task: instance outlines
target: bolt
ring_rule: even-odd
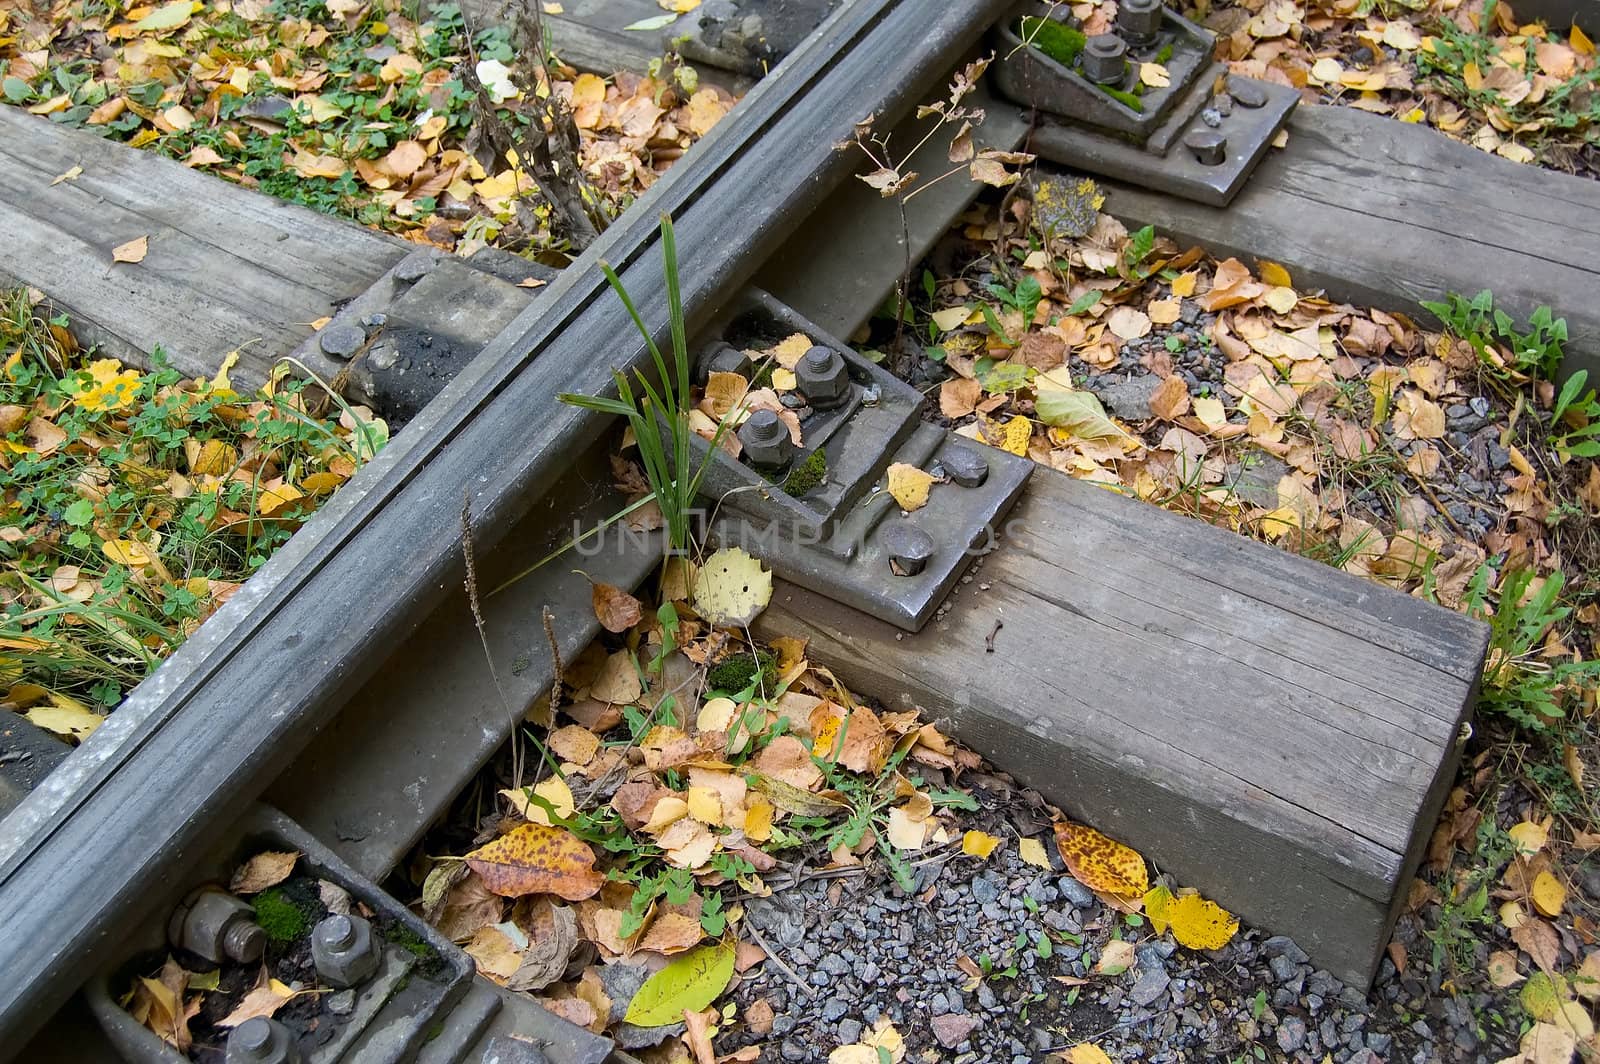
[[[850,395],[850,384],[848,368],[842,356],[828,347],[812,346],[796,365],[797,388],[814,408],[829,409],[841,405]]]
[[[224,1064],[299,1064],[302,1058],[287,1028],[276,1020],[257,1016],[240,1023],[227,1037]]]
[[[953,483],[963,487],[972,488],[981,486],[985,481],[989,471],[989,465],[986,459],[976,450],[967,446],[953,445],[946,448],[939,458],[939,462]]]
[[[794,445],[788,428],[772,410],[763,409],[753,412],[740,429],[738,434],[743,450],[743,456],[754,466],[765,469],[776,469],[788,464],[793,457]]]
[[[711,345],[702,355],[698,364],[699,377],[702,382],[708,378],[711,372],[727,372],[736,373],[749,379],[753,370],[753,364],[748,354],[725,342],[718,342]]]
[[[325,325],[318,335],[319,346],[323,353],[333,358],[348,359],[355,355],[366,341],[365,331],[357,325],[347,323],[337,322]]]
[[[433,269],[434,261],[431,253],[424,251],[407,256],[394,269],[394,277],[396,281],[405,284],[411,284],[419,280]]]
[[[168,923],[168,938],[174,947],[186,950],[218,965],[226,961],[249,965],[260,959],[265,945],[265,932],[255,923],[253,909],[244,901],[215,887],[198,890],[175,909]]]
[[[1242,106],[1253,109],[1264,106],[1268,100],[1267,92],[1263,86],[1253,79],[1231,74],[1226,81],[1226,89],[1233,100]]]
[[[880,539],[889,558],[891,570],[896,576],[913,576],[922,572],[935,550],[935,542],[928,532],[905,520],[896,520],[885,524],[880,534]]]
[[[381,960],[381,946],[375,937],[368,921],[360,917],[334,914],[324,919],[315,926],[312,933],[312,956],[318,976],[337,988],[348,988],[365,981],[375,973]]]
[[[1142,45],[1151,42],[1162,26],[1165,10],[1161,0],[1120,0],[1116,23],[1118,29],[1131,44]]]
[[[1127,43],[1119,36],[1113,33],[1099,35],[1089,38],[1080,53],[1079,60],[1080,69],[1084,76],[1098,84],[1113,84],[1124,79],[1127,67]]]
[[[1197,129],[1187,134],[1184,139],[1184,143],[1201,164],[1207,166],[1221,165],[1225,160],[1227,153],[1227,137],[1211,129]]]

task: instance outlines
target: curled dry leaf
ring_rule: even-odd
[[[251,894],[258,893],[287,879],[301,854],[296,851],[264,851],[253,856],[235,870],[228,889],[234,894]]]
[[[566,829],[536,824],[525,824],[469,853],[465,861],[481,878],[490,891],[505,897],[516,897],[536,893],[552,893],[573,902],[587,898],[598,892],[605,877],[594,868],[595,855],[587,845]]]
[[[595,614],[603,627],[613,633],[624,633],[643,618],[643,609],[638,599],[622,589],[609,584],[597,583],[592,585],[592,600]]]

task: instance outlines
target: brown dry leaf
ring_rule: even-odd
[[[1396,397],[1394,416],[1392,426],[1397,437],[1403,440],[1428,439],[1441,439],[1446,433],[1446,420],[1443,408],[1423,396],[1420,391],[1405,389]]]
[[[229,890],[236,894],[251,894],[258,893],[287,879],[301,854],[297,851],[264,851],[253,856],[236,869],[230,882]]]
[[[180,1052],[187,1053],[193,1041],[187,1024],[199,1012],[201,999],[198,995],[186,1002],[185,997],[189,974],[169,955],[156,978],[140,977],[135,983],[132,998],[127,1007],[134,1019]]]
[[[752,763],[752,768],[763,776],[781,781],[804,791],[811,791],[823,779],[823,773],[812,760],[810,752],[802,741],[793,735],[781,735],[760,751]]]
[[[595,855],[587,845],[566,829],[536,824],[525,824],[467,854],[466,862],[483,880],[488,889],[501,896],[516,897],[534,893],[552,893],[571,901],[583,900],[597,893],[605,877],[594,868]]]
[[[594,758],[600,747],[600,739],[588,729],[577,725],[567,725],[548,734],[547,745],[562,761],[581,766],[588,765]]]
[[[698,869],[709,860],[717,845],[717,837],[701,822],[685,818],[675,822],[660,835],[658,842],[664,852],[665,861],[675,867],[690,870]]]
[[[939,395],[940,411],[944,416],[953,420],[972,414],[983,395],[981,384],[975,379],[954,377],[942,382]]]
[[[1095,974],[1114,976],[1123,974],[1134,964],[1136,957],[1135,945],[1131,942],[1115,939],[1106,944],[1093,969]]]
[[[1517,969],[1517,955],[1509,951],[1496,951],[1490,955],[1486,967],[1486,971],[1491,983],[1498,988],[1507,988],[1523,981],[1524,977]]]
[[[113,248],[112,255],[113,263],[121,263],[136,264],[142,262],[148,253],[149,241],[149,236],[141,236]]]
[[[1058,850],[1074,878],[1094,890],[1115,895],[1143,896],[1149,889],[1147,868],[1143,859],[1137,852],[1087,826],[1060,821],[1054,827]]]
[[[1121,339],[1127,341],[1137,340],[1149,335],[1152,330],[1152,321],[1149,315],[1133,307],[1124,305],[1115,308],[1106,318],[1107,326],[1112,333]]]
[[[1175,421],[1188,413],[1191,407],[1190,394],[1185,380],[1176,373],[1164,379],[1151,396],[1150,405],[1151,412],[1158,418],[1168,421]]]
[[[813,738],[812,756],[835,761],[852,771],[875,776],[883,767],[894,746],[894,737],[887,733],[877,715],[869,708],[861,706],[847,712],[833,702],[822,702],[812,711],[809,724]]]
[[[1559,937],[1553,927],[1546,921],[1533,917],[1524,916],[1511,930],[1511,938],[1521,949],[1529,954],[1543,971],[1553,975],[1559,963]]]
[[[775,1016],[775,1011],[766,998],[759,998],[744,1009],[743,1020],[750,1032],[757,1035],[765,1035],[770,1033]]]
[[[637,701],[643,693],[642,682],[630,653],[625,650],[620,650],[607,657],[591,687],[591,696],[600,701],[612,704],[629,704]]]
[[[591,586],[593,607],[597,618],[606,630],[615,633],[624,633],[643,618],[643,609],[638,599],[623,589],[605,583],[596,583]]]

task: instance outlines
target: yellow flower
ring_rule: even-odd
[[[101,359],[92,363],[88,368],[94,383],[78,392],[74,398],[75,404],[86,411],[120,410],[134,404],[142,381],[140,375],[136,370],[126,369],[115,359]]]

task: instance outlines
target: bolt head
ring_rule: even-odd
[[[775,413],[769,410],[760,410],[751,414],[739,431],[738,437],[743,449],[742,454],[753,466],[764,469],[775,469],[786,465],[793,457],[794,445],[788,428]]]
[[[1123,79],[1127,69],[1127,43],[1119,35],[1112,33],[1097,35],[1088,39],[1079,57],[1079,65],[1084,76],[1099,84],[1113,84]]]
[[[1149,41],[1160,29],[1164,16],[1164,7],[1161,0],[1120,0],[1116,24],[1118,28],[1131,38],[1141,42]]]
[[[354,924],[348,915],[334,914],[321,921],[315,929],[319,940],[326,946],[336,949],[346,949],[355,943],[357,933]]]
[[[739,349],[725,342],[718,342],[705,351],[699,361],[698,370],[701,381],[707,379],[712,372],[727,372],[736,373],[748,379],[752,374],[753,364],[749,356]]]
[[[796,365],[795,371],[798,389],[813,407],[825,409],[841,405],[850,394],[850,383],[848,367],[842,356],[827,347],[815,346],[808,350]]]
[[[989,464],[986,458],[975,449],[964,445],[950,445],[940,454],[939,463],[952,482],[962,487],[975,488],[980,486],[984,483],[989,472]]]
[[[1202,165],[1211,166],[1219,165],[1225,161],[1227,153],[1227,137],[1212,129],[1197,129],[1184,136],[1184,144]]]
[[[240,1024],[229,1039],[230,1043],[236,1042],[242,1048],[258,1052],[269,1048],[273,1039],[273,1032],[270,1022],[264,1017],[257,1016],[249,1019]]]
[[[311,940],[313,962],[319,977],[337,988],[347,988],[365,981],[377,971],[382,958],[382,945],[375,937],[370,924],[363,918],[335,914],[319,922],[313,930]]]
[[[348,359],[355,355],[366,341],[366,333],[360,326],[343,322],[337,322],[326,325],[318,334],[318,345],[322,352],[330,357],[340,359]]]
[[[923,571],[936,549],[935,541],[929,533],[905,519],[886,521],[880,532],[880,541],[889,559],[891,571],[897,576],[914,576]]]

